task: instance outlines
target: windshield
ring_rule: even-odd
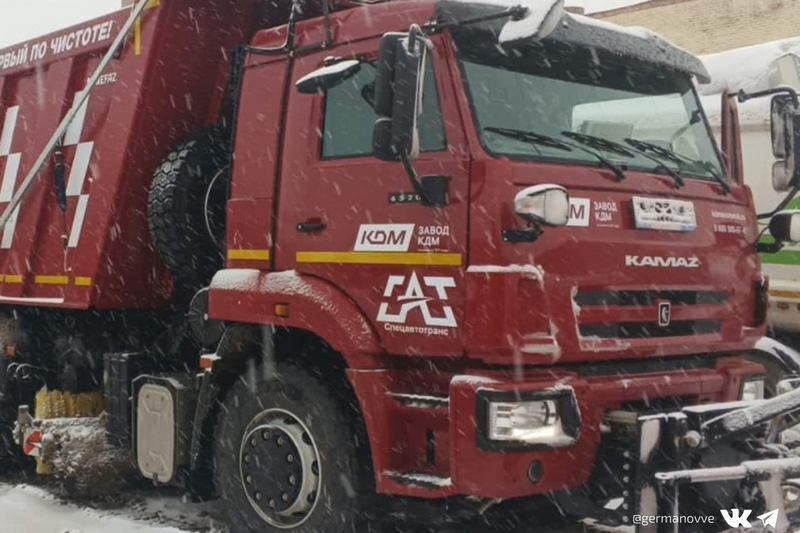
[[[484,146],[492,155],[513,158],[542,159],[598,166],[598,158],[582,150],[566,151],[499,134],[491,129],[503,128],[537,133],[572,143],[568,132],[575,132],[619,143],[631,150],[626,155],[595,145],[592,149],[625,168],[652,171],[655,165],[651,156],[633,148],[631,141],[643,141],[652,147],[666,149],[678,157],[663,162],[690,178],[710,180],[723,175],[719,157],[698,103],[691,80],[683,74],[655,69],[645,64],[608,56],[601,56],[597,51],[566,46],[559,43],[531,43],[519,48],[501,48],[495,44],[466,33],[470,38],[455,36],[462,74]]]

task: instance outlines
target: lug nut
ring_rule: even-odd
[[[271,437],[271,435],[269,431],[265,430],[263,431],[262,432],[262,438],[263,440],[268,441]]]
[[[276,503],[274,499],[270,499],[268,502],[269,507],[274,509],[276,507]]]
[[[252,438],[250,441],[250,445],[251,447],[255,447],[257,444],[257,442],[255,438]]]
[[[285,443],[285,441],[283,437],[278,437],[277,440],[277,445],[279,446],[283,446]]]
[[[245,454],[243,457],[244,462],[247,464],[249,464],[251,460],[251,458],[249,454]]]
[[[286,493],[282,493],[281,498],[283,502],[288,502],[289,498],[289,495]]]
[[[245,482],[248,484],[252,484],[252,477],[251,475],[247,475],[245,478]]]
[[[257,501],[261,501],[262,500],[262,496],[261,492],[258,492],[258,490],[255,494],[255,498]]]
[[[292,463],[293,463],[295,458],[294,457],[292,454],[288,454],[286,458],[287,462],[291,464]]]
[[[288,481],[291,487],[296,485],[296,476],[294,475],[290,475]]]

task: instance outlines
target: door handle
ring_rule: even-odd
[[[298,232],[307,233],[318,232],[324,230],[327,226],[321,219],[315,218],[297,224],[296,228]]]

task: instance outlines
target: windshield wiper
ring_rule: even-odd
[[[710,175],[722,188],[724,194],[730,193],[730,186],[726,180],[718,174],[712,164],[706,161],[693,160],[657,144],[635,139],[629,138],[624,141],[643,153],[652,152],[664,159],[674,162],[682,168],[697,168],[698,166]]]
[[[534,132],[508,128],[494,127],[486,127],[482,130],[505,136],[513,139],[540,145],[565,151],[570,152],[574,149],[567,144],[552,137]]]
[[[553,137],[533,132],[508,128],[486,127],[482,130],[505,136],[513,139],[571,152],[576,149],[594,156],[599,162],[603,166],[613,172],[617,181],[621,181],[625,179],[625,173],[619,166],[600,155],[579,145],[564,142]]]
[[[583,133],[568,131],[563,131],[563,135],[578,142],[630,158],[635,158],[636,154],[622,144],[600,137]],[[652,161],[658,165],[652,170],[655,172],[659,171],[664,172],[670,176],[675,182],[678,188],[683,187],[685,184],[683,177],[673,169],[667,166],[660,160],[651,156],[645,151],[637,148],[637,152],[644,157]]]

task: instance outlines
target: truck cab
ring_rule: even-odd
[[[332,14],[333,45],[290,59],[265,57],[256,52],[285,42],[285,28],[257,34],[244,64],[227,224],[228,261],[209,286],[210,317],[232,323],[269,324],[319,335],[342,359],[364,417],[378,492],[428,498],[466,495],[503,500],[561,490],[603,490],[595,474],[597,461],[624,462],[619,450],[601,460],[601,429],[612,412],[656,412],[676,406],[739,400],[764,370],[744,358],[764,332],[766,285],[754,247],[757,229],[751,193],[721,154],[733,148],[715,143],[691,80],[708,76],[701,62],[650,34],[611,27],[554,8],[534,30],[502,7],[442,1],[384,4]],[[418,63],[401,73],[402,38],[386,33],[419,24]],[[297,46],[309,46],[325,38],[323,19],[297,24]],[[655,135],[653,124],[671,126]],[[609,501],[623,493],[605,491]],[[637,505],[627,490],[626,505]]]

